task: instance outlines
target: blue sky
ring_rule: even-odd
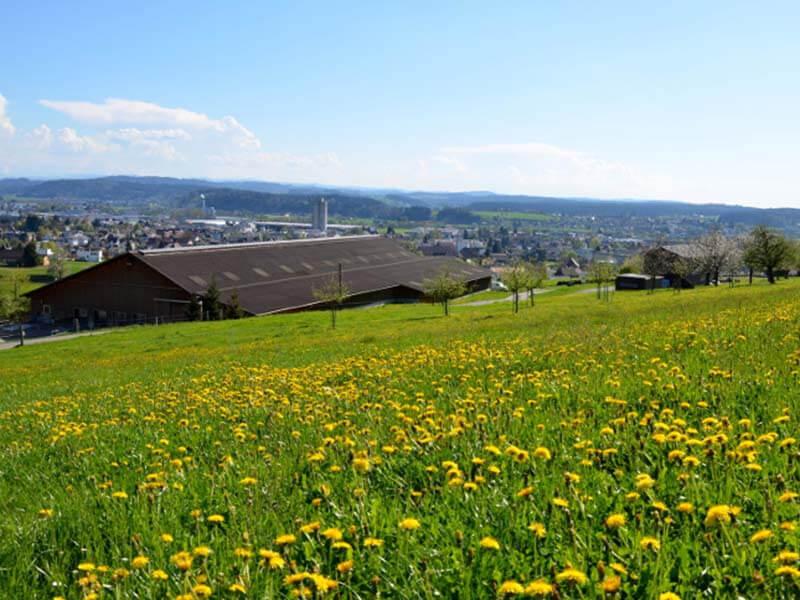
[[[255,179],[433,190],[478,190],[546,195],[655,198],[800,207],[800,76],[800,3],[634,2],[298,2],[21,2],[5,0],[0,15],[0,175],[64,175],[124,173]]]

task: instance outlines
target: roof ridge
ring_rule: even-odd
[[[257,242],[247,242],[224,244],[210,244],[199,246],[185,246],[168,248],[137,250],[136,253],[140,255],[147,256],[188,252],[222,251],[235,249],[270,246],[292,245],[330,243],[357,240],[381,238],[379,234],[366,234],[362,235],[343,236],[320,238],[306,238],[286,240],[273,240]]]

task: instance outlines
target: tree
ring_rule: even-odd
[[[229,299],[225,307],[224,314],[226,319],[240,319],[244,316],[244,312],[240,304],[238,290],[234,289],[231,294]]]
[[[752,270],[757,269],[764,271],[770,284],[775,284],[776,271],[787,266],[792,257],[792,247],[789,241],[782,235],[762,225],[758,225],[753,229],[745,246],[743,260]]]
[[[466,294],[466,285],[460,280],[455,277],[446,269],[443,269],[437,276],[432,279],[426,280],[423,284],[424,293],[434,301],[442,305],[445,317],[449,315],[449,301]]]
[[[24,346],[24,330],[23,325],[29,315],[30,309],[30,302],[28,298],[19,295],[19,279],[14,276],[14,283],[13,292],[0,295],[0,320],[7,320],[18,325],[19,345]]]
[[[343,283],[341,265],[339,265],[338,276],[334,275],[330,277],[318,288],[313,289],[313,294],[316,299],[328,305],[331,313],[331,325],[332,329],[336,329],[336,320],[337,312],[346,298],[350,295],[350,291],[347,286]]]
[[[620,274],[631,273],[642,273],[644,269],[644,260],[641,254],[637,254],[626,258],[620,270]]]
[[[607,262],[597,261],[591,264],[589,268],[589,281],[597,285],[597,298],[605,300],[607,303],[610,299],[610,283],[614,281],[617,271],[615,265]]]
[[[203,304],[203,310],[206,320],[218,320],[220,317],[221,307],[220,296],[220,292],[216,282],[216,278],[212,276],[211,282],[202,298]]]
[[[535,289],[541,287],[542,284],[548,277],[546,265],[539,263],[529,262],[526,266],[528,277],[526,283],[527,291],[531,306],[535,306]]]
[[[723,235],[720,231],[716,229],[697,239],[693,245],[693,259],[699,269],[707,274],[707,283],[718,285],[721,273],[726,269],[728,263],[736,251],[736,245],[734,241]]]
[[[523,263],[519,262],[515,262],[510,268],[506,269],[502,276],[502,280],[510,292],[512,292],[512,309],[515,314],[519,312],[519,295],[520,291],[527,288],[529,275],[528,271]]]
[[[37,249],[36,244],[33,240],[24,246],[23,250],[22,265],[25,267],[33,267],[37,265],[39,261],[39,257],[37,253]]]
[[[59,280],[65,277],[66,271],[66,261],[64,253],[58,248],[50,258],[50,264],[48,267],[48,274],[55,280]]]
[[[199,297],[193,294],[187,307],[186,316],[189,321],[196,321],[202,319],[202,307],[201,302]]]

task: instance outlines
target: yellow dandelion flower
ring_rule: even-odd
[[[138,569],[146,567],[150,563],[149,558],[143,555],[139,555],[132,559],[131,564],[132,567]]]
[[[753,544],[761,542],[773,537],[772,531],[768,529],[763,529],[754,533],[750,538],[750,543]]]
[[[656,552],[660,551],[661,545],[660,541],[656,537],[646,536],[641,539],[639,543],[640,547],[644,550],[652,550]]]
[[[556,575],[556,581],[560,583],[562,582],[566,582],[578,585],[584,585],[588,580],[587,574],[577,569],[569,567],[565,569]]]
[[[524,590],[524,595],[543,597],[550,595],[555,591],[555,586],[542,579],[540,579],[529,583]]]
[[[419,529],[421,525],[420,521],[414,518],[405,518],[400,521],[399,525],[400,529],[408,531],[413,531]]]
[[[500,550],[501,547],[499,542],[494,538],[490,536],[486,536],[480,540],[480,547],[484,549],[495,550]]]
[[[520,583],[514,580],[509,580],[504,582],[499,586],[498,591],[498,595],[509,595],[524,594],[525,589]]]
[[[616,529],[624,526],[626,522],[626,518],[624,514],[620,513],[616,513],[608,516],[605,521],[605,525],[609,528]]]

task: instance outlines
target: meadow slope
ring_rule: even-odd
[[[800,361],[800,286],[796,280],[777,285],[618,295],[606,304],[585,293],[552,292],[513,316],[508,304],[456,307],[448,319],[432,306],[396,306],[344,312],[334,332],[323,312],[229,322],[141,328],[0,352],[0,590],[8,598],[225,598],[326,597],[357,598],[629,597],[646,598],[795,598],[800,594],[798,432]]]

